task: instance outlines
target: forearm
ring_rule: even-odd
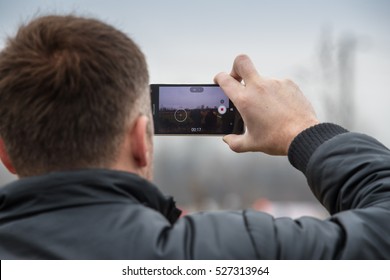
[[[331,214],[344,210],[365,207],[378,204],[390,197],[390,151],[380,143],[374,139],[365,135],[353,133],[349,133],[344,129],[338,126],[330,124],[322,124],[306,130],[295,138],[289,150],[289,159],[293,165],[304,173],[314,194]]]

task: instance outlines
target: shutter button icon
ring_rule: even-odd
[[[222,115],[226,113],[226,111],[227,111],[225,106],[224,105],[220,105],[218,108],[219,115],[220,114]]]

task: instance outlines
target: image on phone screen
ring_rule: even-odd
[[[155,130],[155,134],[176,135],[200,134],[209,135],[223,135],[232,133],[241,134],[243,130],[242,118],[233,104],[218,85],[181,85],[151,84],[153,118]]]

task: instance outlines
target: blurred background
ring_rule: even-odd
[[[12,36],[20,24],[40,15],[72,13],[101,19],[119,28],[136,41],[146,55],[151,76],[151,83],[212,83],[214,75],[221,71],[229,71],[236,55],[244,52],[252,58],[260,73],[266,77],[289,78],[294,80],[313,104],[321,121],[336,122],[351,130],[370,134],[390,147],[390,134],[387,123],[390,119],[389,103],[390,99],[390,1],[384,0],[298,0],[294,1],[270,0],[166,0],[162,1],[150,0],[95,1],[89,0],[56,0],[12,1],[0,0],[0,49],[4,47],[7,36]],[[324,217],[328,214],[317,202],[307,186],[304,176],[289,165],[287,157],[272,157],[257,153],[235,154],[222,142],[221,137],[202,137],[198,136],[174,137],[160,136],[155,138],[155,181],[164,193],[174,195],[179,206],[187,212],[209,210],[254,208],[268,212],[276,216],[298,217],[304,215]],[[0,166],[0,186],[16,179]]]

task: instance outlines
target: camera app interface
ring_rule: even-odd
[[[229,99],[218,86],[201,86],[175,87],[168,86],[159,88],[159,133],[166,134],[227,134],[232,132],[235,124],[235,108],[229,104]]]

